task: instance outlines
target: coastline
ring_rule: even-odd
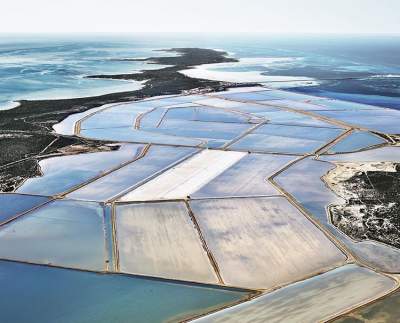
[[[158,69],[146,70],[130,74],[100,75],[91,75],[86,78],[132,80],[142,82],[144,86],[138,90],[113,93],[96,96],[67,99],[41,100],[20,100],[18,106],[12,109],[0,111],[0,148],[2,152],[0,159],[0,192],[13,191],[16,186],[27,178],[41,175],[37,160],[56,154],[60,155],[65,154],[66,147],[74,145],[82,148],[74,150],[75,153],[104,149],[104,142],[79,138],[75,136],[62,135],[54,133],[53,126],[73,114],[83,112],[107,104],[139,100],[155,96],[216,91],[222,91],[229,87],[255,86],[255,83],[237,83],[198,79],[183,75],[179,71],[205,64],[212,64],[232,62],[238,61],[228,57],[226,52],[209,49],[193,48],[171,48],[163,51],[179,54],[176,56],[151,57],[143,59],[131,59],[135,61],[139,61],[169,66]]]

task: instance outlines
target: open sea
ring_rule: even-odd
[[[185,74],[195,77],[238,82],[259,82],[274,88],[282,88],[300,92],[393,108],[400,109],[400,35],[366,35],[330,36],[314,35],[302,36],[247,34],[140,34],[124,35],[102,34],[67,35],[0,35],[0,109],[9,109],[19,105],[16,101],[24,99],[49,99],[82,97],[140,89],[142,83],[134,81],[100,80],[86,79],[85,76],[95,74],[131,73],[139,70],[160,68],[161,66],[148,63],[117,60],[127,58],[143,58],[153,56],[172,55],[158,50],[165,48],[180,47],[200,47],[224,50],[231,56],[239,59],[239,63],[210,64],[184,71]]]

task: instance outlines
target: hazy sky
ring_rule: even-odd
[[[180,31],[191,32],[269,32],[360,33],[400,33],[400,0],[5,0],[4,0],[1,0],[0,32],[161,32],[176,32]]]

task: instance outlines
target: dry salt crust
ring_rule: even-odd
[[[116,211],[116,227],[120,264],[120,270],[124,272],[157,276],[167,278],[210,283],[218,283],[218,279],[206,251],[203,247],[199,234],[189,215],[185,204],[181,202],[167,202],[165,203],[150,203],[118,205]]]
[[[153,180],[146,183],[120,199],[122,201],[138,201],[165,200],[182,199],[194,192],[228,168],[245,157],[248,153],[234,152],[228,152],[213,150],[204,150],[195,156],[160,175]]]
[[[5,217],[0,229],[0,258],[17,261],[88,270],[96,272],[107,271],[173,280],[181,283],[244,288],[247,292],[257,291],[259,297],[225,309],[221,308],[199,320],[209,322],[313,322],[329,319],[387,294],[398,286],[396,279],[381,272],[400,273],[400,250],[369,241],[355,242],[337,231],[328,221],[326,207],[345,198],[345,191],[335,195],[321,179],[337,163],[351,163],[352,167],[371,167],[392,170],[390,162],[400,160],[400,148],[388,144],[382,135],[396,134],[400,118],[400,111],[316,97],[262,87],[232,89],[216,93],[160,97],[134,102],[107,105],[70,116],[53,128],[57,133],[117,142],[121,146],[119,150],[45,159],[40,162],[42,176],[28,180],[19,187],[15,198],[21,198],[26,207],[16,208],[5,203],[0,212]],[[346,172],[330,172],[331,182],[346,179]],[[207,69],[184,72],[207,74]],[[389,117],[373,118],[374,113]]]

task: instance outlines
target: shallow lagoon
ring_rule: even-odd
[[[355,110],[337,111],[318,111],[318,114],[345,122],[351,125],[358,127],[362,127],[367,128],[373,131],[392,134],[400,134],[399,123],[400,115],[400,111],[396,110],[378,108],[374,110],[363,110],[359,111]]]
[[[12,218],[23,213],[41,205],[49,201],[49,197],[27,195],[23,194],[10,194],[4,193],[0,195],[0,223],[7,221]]]
[[[226,109],[230,109],[241,112],[246,113],[252,113],[266,111],[277,111],[277,109],[270,107],[266,107],[260,104],[250,103],[246,103],[235,101],[231,101],[221,98],[210,96],[209,98],[197,101],[194,102],[194,103],[205,106],[220,108]]]
[[[260,117],[267,119],[272,124],[294,125],[297,126],[322,127],[331,128],[340,128],[340,127],[331,123],[325,122],[316,118],[311,116],[293,112],[282,110],[267,111],[269,110],[261,112],[255,112],[254,114]]]
[[[369,105],[352,102],[338,100],[326,99],[317,99],[314,97],[310,97],[311,99],[311,103],[316,105],[320,107],[314,110],[321,110],[344,111],[352,111],[356,112],[360,110],[375,110],[378,108],[375,106]]]
[[[329,148],[326,153],[335,154],[340,153],[353,152],[358,150],[365,149],[378,145],[388,143],[384,139],[373,134],[369,132],[357,131],[353,131],[350,135],[341,140]]]
[[[57,200],[22,216],[0,228],[0,258],[44,264],[50,264],[68,267],[96,270],[104,270],[107,256],[105,248],[104,225],[104,217],[103,208],[96,203]]]
[[[101,274],[0,261],[0,283],[2,287],[0,293],[1,302],[0,306],[2,321],[6,322],[21,323],[27,322],[38,323],[46,322],[69,323],[106,323],[115,322],[122,323],[149,322],[171,322],[186,319],[247,298],[248,292],[237,289],[220,288],[208,285],[182,284],[167,281],[114,274]],[[22,311],[20,305],[24,304]]]
[[[42,176],[28,179],[16,190],[19,193],[49,195],[53,195],[65,192],[76,186],[81,184],[127,162],[134,160],[142,151],[144,145],[125,144],[115,151],[97,152],[74,155],[69,155],[44,159],[39,162],[40,169],[43,174]]]
[[[183,137],[204,139],[231,140],[238,136],[242,133],[250,129],[253,125],[249,124],[241,123],[213,122],[192,121],[184,120],[168,119],[163,121],[160,127],[151,130],[153,131],[173,136],[175,135]]]
[[[247,135],[232,144],[229,148],[231,150],[249,151],[258,152],[272,152],[294,154],[299,154],[312,153],[334,139],[342,133],[342,130],[338,129],[295,126],[283,125],[267,124],[256,129]]]
[[[133,127],[136,119],[140,114],[150,111],[152,107],[142,103],[141,104],[131,103],[127,103],[125,104],[117,104],[96,113],[81,122],[81,129],[113,128],[114,127],[126,127],[130,126]]]
[[[212,122],[231,123],[247,123],[250,116],[247,119],[243,114],[233,113],[229,111],[225,111],[222,109],[217,109],[208,107],[200,106],[195,107],[170,108],[164,118],[164,119],[176,119],[192,121]]]
[[[285,137],[280,136],[259,134],[254,133],[250,133],[231,145],[229,146],[229,150],[247,151],[265,153],[274,153],[297,154],[301,154],[312,153],[323,145],[323,143],[317,140],[304,139],[300,138],[290,137],[285,136]]]
[[[115,141],[128,142],[161,144],[170,145],[174,145],[191,146],[195,147],[205,143],[206,142],[195,138],[187,138],[180,136],[170,135],[148,131],[143,130],[133,129],[133,127],[118,127],[116,128],[95,129],[83,130],[80,133],[81,136],[93,139]]]
[[[400,148],[396,146],[388,146],[386,147],[382,147],[365,151],[348,153],[335,155],[328,155],[320,156],[319,159],[323,161],[334,162],[400,162]]]
[[[260,127],[256,129],[253,133],[268,135],[277,136],[296,138],[310,140],[317,140],[323,142],[328,142],[334,139],[342,133],[342,130],[338,129],[323,128],[315,127],[288,126],[286,125],[276,125],[268,124]]]

